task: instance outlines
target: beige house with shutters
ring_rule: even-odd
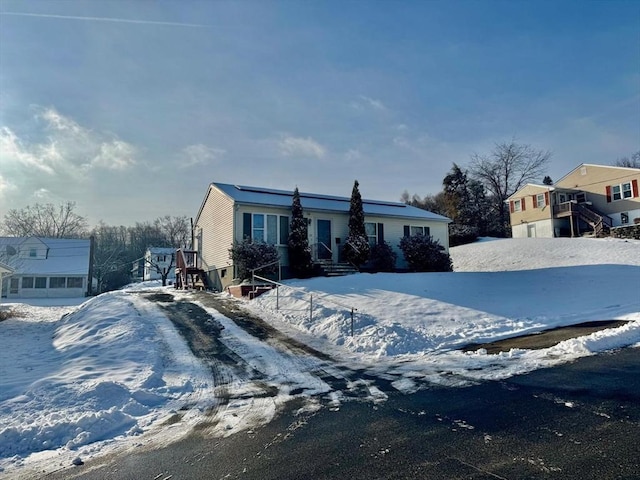
[[[598,236],[605,235],[613,228],[640,222],[640,169],[589,164],[581,164],[551,186],[528,184],[524,186],[507,199],[509,205],[512,234],[513,238],[532,237],[575,237],[586,233]]]
[[[293,191],[287,191],[211,182],[194,223],[194,248],[197,259],[197,268],[207,275],[209,287],[221,290],[232,284],[235,276],[234,267],[229,256],[229,250],[234,242],[239,242],[246,238],[275,245],[280,253],[282,277],[286,278],[288,270],[287,248]],[[398,202],[363,200],[366,230],[371,244],[385,241],[391,245],[398,255],[397,268],[401,269],[407,266],[397,245],[402,237],[414,234],[432,235],[448,252],[449,243],[448,230],[449,218]],[[348,233],[350,198],[299,192],[304,215],[308,222],[308,239],[314,261],[337,266],[342,262],[342,248]]]

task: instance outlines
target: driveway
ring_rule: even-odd
[[[204,427],[174,444],[151,450],[135,450],[100,458],[79,467],[64,468],[46,478],[125,479],[212,479],[221,478],[264,479],[383,479],[419,478],[424,479],[640,479],[640,348],[630,348],[586,358],[571,363],[496,382],[487,382],[463,388],[429,388],[406,396],[393,388],[388,379],[334,365],[330,358],[291,340],[216,296],[198,296],[262,341],[311,357],[328,369],[315,369],[336,390],[347,391],[345,386],[363,378],[386,395],[384,402],[350,389],[352,397],[336,406],[329,394],[318,395],[318,409],[304,411],[301,399],[291,401],[271,423],[222,438]],[[194,352],[209,362],[214,373],[220,363],[241,370],[249,381],[260,377],[216,339],[216,325],[203,310],[191,303],[179,305],[164,297],[163,307],[185,336]],[[276,394],[266,389],[258,395]]]

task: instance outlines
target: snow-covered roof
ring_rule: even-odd
[[[166,255],[171,254],[175,252],[175,249],[170,247],[150,247],[146,250],[151,254],[159,254]]]
[[[0,274],[3,273],[9,273],[13,271],[13,269],[9,266],[2,262],[0,262]]]
[[[46,258],[32,258],[19,254],[21,245],[28,240],[36,237],[0,237],[0,261],[13,268],[16,274],[53,275],[87,275],[89,267],[90,247],[90,240],[78,239],[43,238],[37,237],[37,240],[47,248]]]
[[[293,191],[288,191],[247,186],[243,186],[219,183],[210,184],[224,193],[238,203],[245,204],[290,208],[292,203]],[[385,216],[427,220],[439,222],[450,222],[450,218],[398,202],[382,201],[363,199],[363,208],[365,215]],[[299,192],[303,209],[348,213],[350,205],[350,198],[318,194]]]

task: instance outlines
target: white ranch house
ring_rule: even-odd
[[[217,183],[211,183],[194,222],[194,246],[199,270],[208,277],[210,287],[221,290],[232,284],[235,276],[234,266],[229,257],[229,250],[233,244],[247,238],[276,245],[280,253],[283,277],[287,276],[288,268],[287,247],[293,192],[273,189]],[[397,269],[406,268],[406,263],[398,247],[401,237],[419,233],[433,236],[448,251],[449,243],[448,230],[449,218],[398,202],[363,200],[366,228],[371,244],[384,241],[390,244],[398,255]],[[342,260],[342,248],[348,233],[350,198],[299,192],[304,215],[308,222],[308,238],[314,260],[339,264]]]

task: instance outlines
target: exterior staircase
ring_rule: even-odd
[[[341,276],[359,273],[359,271],[356,267],[349,263],[335,263],[331,260],[318,260],[314,262],[315,266],[320,269],[322,275],[329,277],[336,276]]]
[[[179,289],[188,290],[186,289],[204,290],[209,288],[207,277],[206,273],[200,267],[197,260],[197,251],[177,249],[176,254],[176,267],[175,272],[176,276],[175,287]]]
[[[608,236],[612,225],[612,219],[606,215],[601,214],[590,208],[584,204],[576,204],[575,207],[576,212],[579,218],[588,224],[592,227],[594,236],[599,237]]]

